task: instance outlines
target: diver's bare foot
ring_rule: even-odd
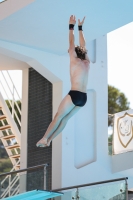
[[[36,146],[39,147],[48,147],[50,144],[47,139],[48,138],[43,137],[40,141],[37,142]]]
[[[47,145],[50,146],[51,140],[49,139],[47,139]]]

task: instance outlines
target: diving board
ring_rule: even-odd
[[[24,193],[9,197],[3,199],[8,200],[19,200],[17,199],[22,200],[43,200],[59,196],[63,195],[63,193],[52,192],[50,191],[37,190],[33,190],[33,191],[26,192]]]

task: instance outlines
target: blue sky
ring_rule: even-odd
[[[107,35],[108,41],[108,83],[116,87],[125,94],[128,99],[130,103],[130,107],[133,108],[133,96],[132,92],[133,80],[133,22],[120,28],[116,30],[111,32]]]

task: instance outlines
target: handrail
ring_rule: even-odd
[[[8,71],[7,70],[8,77],[9,75],[10,81],[11,81],[14,88],[19,98],[19,100],[22,104],[21,99],[14,84],[10,75]]]
[[[16,164],[17,166],[20,162],[20,158],[15,165],[13,167],[10,172],[11,173],[14,169],[15,171]],[[8,175],[3,179],[4,180],[0,183],[3,184],[6,179],[7,179],[9,175]]]
[[[7,195],[11,186],[12,188],[19,179],[18,175],[16,179],[16,175],[11,182],[10,183],[10,184],[3,193],[2,196],[3,197]],[[14,182],[14,180],[15,180],[15,181]]]
[[[78,188],[89,186],[98,185],[106,183],[115,182],[124,180],[127,181],[128,177],[124,177],[126,178],[113,179],[104,181],[97,182],[86,184],[79,185],[67,187],[55,189],[50,191],[54,192],[66,190]]]
[[[49,165],[47,162],[46,164],[40,165],[35,166],[23,169],[17,170],[12,172],[4,173],[0,174],[0,177],[14,174],[27,171],[34,170],[34,169],[43,168],[44,166],[48,167]]]
[[[18,123],[17,125],[19,125],[21,129],[21,120],[20,120],[18,115],[22,116],[21,115],[21,108],[19,106],[17,101],[19,101],[22,106],[22,102],[18,92],[17,91],[17,90],[8,71],[5,71],[7,75],[7,78],[3,72],[2,70],[1,72],[2,80],[4,81],[2,84],[2,81],[0,81],[0,83],[4,93],[6,94],[6,97],[12,109],[11,113],[14,120],[14,116],[15,117]],[[6,90],[3,84],[4,83],[5,85],[8,89],[8,92],[10,93],[7,94]],[[18,111],[18,114],[14,107],[15,105]],[[8,94],[12,95],[11,96],[11,99],[10,99]],[[7,82],[10,81],[11,85]],[[16,96],[17,94],[17,98],[16,100]],[[8,77],[8,81],[7,79]]]

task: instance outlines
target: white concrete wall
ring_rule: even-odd
[[[90,69],[88,87],[88,101],[84,108],[72,118],[71,118],[62,134],[57,137],[53,142],[53,179],[53,188],[63,187],[72,185],[83,184],[91,182],[99,181],[129,176],[129,188],[133,188],[133,174],[132,165],[121,168],[121,162],[117,163],[117,170],[114,170],[115,164],[111,157],[108,154],[108,112],[107,105],[108,101],[107,88],[107,44],[106,35],[96,39],[96,48],[92,45],[91,53],[93,62]],[[60,95],[62,89],[64,97],[70,89],[69,64],[69,59],[68,54],[61,56],[48,53],[35,49],[17,45],[2,41],[0,43],[0,53],[3,49],[3,54],[19,59],[27,63],[44,76],[54,84],[58,84],[63,83],[63,87],[56,91]],[[57,105],[61,99],[59,97]],[[76,126],[78,122],[78,131]]]
[[[28,93],[29,77],[29,72],[28,67],[27,69],[23,69],[22,80],[22,109],[21,126],[21,156],[20,169],[23,169],[27,168],[27,140],[28,124]]]
[[[65,54],[67,52],[68,44],[68,26],[69,16],[75,14],[78,22],[78,18],[82,19],[86,15],[85,23],[83,27],[85,35],[87,35],[86,39],[87,45],[89,41],[90,41],[95,39],[128,23],[132,22],[133,18],[133,14],[132,10],[133,6],[133,1],[129,0],[128,1],[122,0],[113,0],[109,1],[101,0],[102,1],[94,0],[81,0],[83,1],[71,0],[37,0],[15,13],[5,19],[0,21],[0,40],[8,41],[16,44],[20,44],[29,47],[46,51],[47,52],[55,53],[61,55]],[[11,2],[10,10],[20,5],[33,1],[34,0],[8,0],[7,3],[9,6],[8,2]],[[76,23],[75,28],[75,40],[77,44],[78,38],[78,28]],[[6,8],[0,9],[0,20],[3,13],[6,13]],[[6,2],[0,5],[3,6]]]
[[[12,14],[26,6],[31,3],[35,1],[33,0],[22,0],[24,1],[20,0],[8,0],[6,1],[1,3],[0,8],[0,20],[2,20]]]
[[[7,56],[0,54],[0,70],[10,70],[10,69],[14,70],[12,69],[16,70],[20,70],[29,68],[29,65],[28,67],[27,63],[17,60],[8,56]]]
[[[107,54],[106,56],[107,51],[106,47],[107,45],[106,40],[106,36],[102,36],[102,37],[96,40],[96,61],[93,65],[91,62],[91,65],[89,74],[88,91],[88,101],[84,108],[77,113],[69,122],[68,126],[66,128],[63,133],[64,138],[63,139],[63,143],[62,147],[63,153],[63,169],[63,180],[62,185],[65,186],[69,185],[71,179],[71,185],[81,184],[89,182],[93,182],[95,181],[108,179],[107,174],[101,173],[99,175],[99,167],[103,170],[103,166],[108,172],[108,166],[106,166],[107,161],[108,157],[108,146],[107,139],[108,135],[107,130]],[[65,143],[67,139],[67,144]]]

